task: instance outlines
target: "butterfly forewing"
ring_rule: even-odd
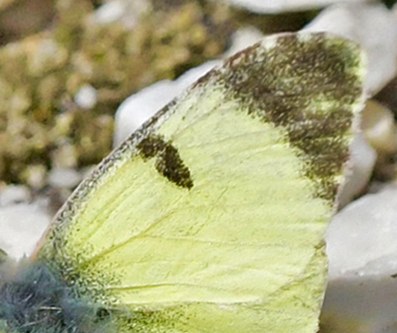
[[[332,213],[337,188],[342,179],[344,164],[347,160],[354,112],[361,108],[362,65],[360,51],[357,45],[344,39],[323,34],[291,34],[271,37],[232,57],[224,66],[209,73],[177,100],[156,115],[102,163],[89,179],[83,183],[58,215],[39,253],[39,258],[50,263],[76,291],[79,296],[87,296],[113,310],[121,332],[248,332],[315,332],[322,299],[326,266],[322,237],[324,229]]]

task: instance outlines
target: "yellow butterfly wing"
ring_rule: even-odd
[[[270,37],[229,59],[224,66],[207,74],[180,98],[160,112],[111,154],[78,189],[60,212],[45,240],[38,256],[60,272],[67,283],[75,287],[79,295],[88,296],[112,310],[120,332],[212,332],[216,333],[315,332],[323,294],[326,260],[323,250],[323,231],[330,218],[337,188],[342,179],[342,167],[348,156],[353,113],[361,108],[362,64],[358,46],[341,38],[320,34],[301,33]]]

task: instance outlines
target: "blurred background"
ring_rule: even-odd
[[[303,30],[332,32],[357,40],[368,54],[368,72],[364,88],[368,99],[362,122],[362,132],[355,137],[353,155],[354,165],[349,184],[341,195],[341,208],[327,233],[328,251],[330,258],[330,282],[322,319],[322,332],[397,332],[397,199],[396,180],[397,133],[395,121],[397,113],[397,10],[396,1],[333,0],[11,0],[0,0],[0,248],[15,259],[29,254],[53,216],[83,177],[115,147],[149,117],[175,97],[198,78],[230,55],[273,33]]]

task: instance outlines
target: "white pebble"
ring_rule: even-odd
[[[0,207],[5,207],[10,205],[19,203],[28,202],[30,199],[30,192],[28,188],[24,186],[20,185],[9,185],[0,191]]]
[[[396,317],[397,309],[397,279],[390,276],[381,278],[366,276],[349,277],[351,278],[331,280],[328,284],[320,320],[322,328],[321,333],[397,333],[397,321]]]
[[[74,100],[77,105],[84,109],[90,109],[94,107],[96,105],[97,101],[97,92],[95,88],[90,85],[86,84],[88,85],[83,85],[77,92],[75,95]]]
[[[230,48],[226,51],[225,56],[228,57],[240,51],[261,40],[265,35],[258,29],[254,27],[246,27],[240,29],[233,33],[231,37],[231,44]]]
[[[365,138],[373,148],[375,148],[377,152],[384,154],[392,154],[397,152],[397,131],[394,120],[394,117],[391,111],[386,107],[374,101],[367,101],[366,106],[362,113],[362,120],[361,127]]]
[[[71,189],[78,185],[81,182],[82,178],[80,174],[74,169],[70,168],[55,168],[50,171],[48,181],[49,185],[56,187],[66,188]]]
[[[331,278],[340,277],[346,275],[357,275],[359,271],[366,274],[385,275],[392,274],[397,272],[397,266],[390,265],[385,263],[383,266],[375,268],[374,263],[391,254],[395,257],[392,259],[397,261],[397,187],[388,186],[378,193],[368,194],[348,205],[337,214],[336,214],[326,233],[327,248],[327,252],[329,259],[329,273]]]
[[[333,329],[324,330],[324,333],[333,332],[340,332],[359,333],[396,332],[397,324],[395,313],[397,313],[397,248],[397,186],[387,185],[378,193],[366,195],[348,205],[334,217],[326,233],[327,253],[329,260],[329,282],[322,315],[323,323]]]
[[[121,0],[117,0],[115,1],[111,1],[107,2],[102,5],[96,10],[94,14],[94,18],[97,23],[102,24],[111,23],[121,19],[126,9],[126,1]]]
[[[147,0],[109,0],[101,5],[93,14],[90,19],[94,21],[94,24],[106,24],[118,21],[122,23],[127,29],[133,29],[139,21],[139,16],[150,8],[150,2]]]
[[[324,7],[332,4],[345,2],[356,3],[364,2],[367,0],[227,0],[232,4],[236,6],[241,7],[253,12],[260,13],[278,13],[291,11],[304,10]]]
[[[338,195],[338,207],[341,208],[347,204],[355,197],[360,194],[365,189],[372,174],[377,158],[377,154],[374,148],[371,147],[364,138],[361,132],[357,132],[354,137],[350,149],[351,154],[349,163],[345,172],[346,181]]]
[[[170,102],[179,92],[179,91],[173,81],[165,80],[155,83],[143,89],[137,93],[132,95],[122,102],[117,111],[115,117],[115,126],[113,142],[113,146],[116,147],[132,133],[136,131],[143,123]]]
[[[0,239],[0,249],[4,250],[12,259],[20,259],[25,256],[29,256],[35,248],[36,244],[50,223],[51,218],[47,210],[46,203],[37,201],[29,204],[18,204],[0,208],[0,224],[1,228]]]

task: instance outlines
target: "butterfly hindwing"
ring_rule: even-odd
[[[361,108],[362,62],[358,45],[344,39],[323,34],[302,34],[272,36],[229,59],[224,66],[207,74],[182,96],[157,114],[106,159],[98,168],[77,190],[58,215],[41,248],[38,258],[50,263],[80,295],[88,296],[114,312],[121,332],[229,332],[247,333],[262,332],[315,332],[322,299],[326,266],[322,238],[324,229],[331,215],[338,185],[342,180],[344,164],[347,160],[354,112]]]

